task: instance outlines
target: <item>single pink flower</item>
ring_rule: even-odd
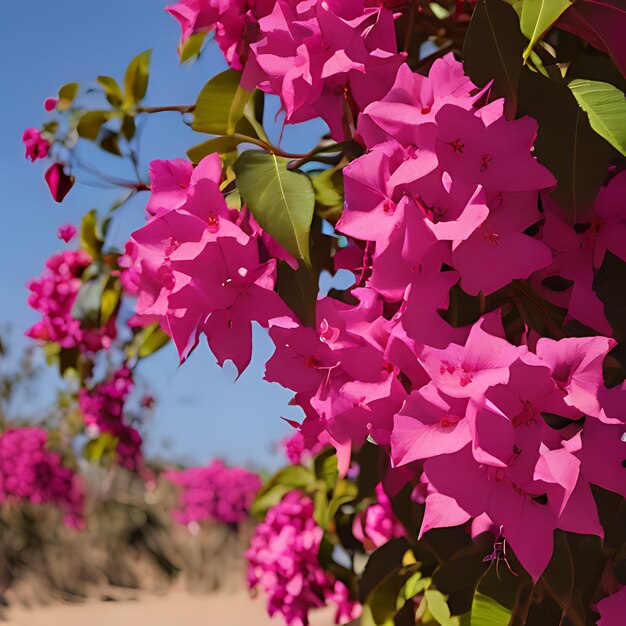
[[[57,237],[67,243],[76,235],[77,231],[76,227],[72,224],[64,224],[58,228],[57,233]]]
[[[65,173],[65,168],[63,164],[59,163],[53,163],[45,173],[44,177],[54,200],[59,203],[62,202],[73,186],[75,181],[74,177]]]

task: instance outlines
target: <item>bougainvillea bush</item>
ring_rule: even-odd
[[[336,607],[336,622],[370,625],[447,624],[621,624],[626,610],[624,532],[626,385],[626,45],[626,6],[621,0],[436,2],[375,0],[274,0],[244,1],[182,0],[166,9],[181,26],[179,56],[184,63],[221,50],[230,68],[208,80],[195,103],[146,105],[150,52],[142,52],[130,63],[122,84],[107,75],[88,87],[69,82],[44,106],[53,116],[40,128],[25,131],[26,157],[48,161],[45,177],[54,199],[60,202],[82,172],[76,149],[84,140],[132,162],[135,179],[105,179],[145,198],[145,223],[130,235],[124,251],[111,247],[106,234],[123,201],[105,213],[87,212],[80,228],[80,245],[72,247],[70,224],[58,231],[71,248],[51,258],[43,276],[30,284],[30,303],[43,318],[28,332],[80,387],[79,400],[87,430],[117,462],[137,472],[141,439],[120,413],[137,363],[171,339],[182,364],[204,340],[220,365],[231,360],[240,375],[251,362],[253,323],[265,329],[276,349],[265,367],[265,378],[290,390],[303,415],[285,449],[291,463],[265,483],[251,509],[261,520],[248,552],[250,585],[266,594],[269,614],[279,614],[289,626],[306,626],[310,611],[329,603]],[[152,161],[146,178],[137,166],[137,119],[173,110],[205,138],[180,159]],[[314,119],[324,121],[328,132],[293,154],[270,142],[267,129]],[[211,505],[192,494],[193,483],[211,469],[175,477],[187,491],[184,519],[206,514]],[[93,379],[98,354],[121,344],[125,359],[106,382]],[[320,290],[320,275],[350,274],[350,287]],[[280,101],[276,120],[264,112],[268,97]]]

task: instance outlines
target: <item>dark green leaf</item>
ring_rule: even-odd
[[[71,311],[72,317],[81,321],[85,325],[92,327],[97,327],[101,326],[100,314],[102,298],[105,288],[111,275],[104,272],[84,282],[75,298]]]
[[[196,131],[221,135],[226,135],[234,133],[238,121],[243,117],[244,109],[252,94],[241,87],[240,82],[241,74],[235,70],[230,69],[221,73],[209,80],[200,93],[196,102],[192,127]]]
[[[612,85],[603,82],[579,79],[574,79],[568,85],[579,105],[587,114],[592,128],[622,154],[626,156],[626,99],[624,93]]]
[[[102,86],[108,102],[114,107],[118,107],[121,105],[123,98],[122,90],[115,79],[109,76],[102,75],[97,77],[97,81]]]
[[[122,123],[120,129],[121,132],[128,142],[134,137],[136,131],[136,127],[135,120],[133,116],[134,115],[124,114]]]
[[[365,602],[370,594],[380,582],[390,574],[397,572],[402,568],[403,558],[410,546],[407,540],[403,538],[394,538],[379,548],[370,556],[364,570],[361,578],[359,594],[361,602]]]
[[[310,266],[309,235],[314,209],[314,191],[310,179],[304,173],[292,172],[287,169],[288,159],[260,151],[245,151],[233,165],[241,195],[260,226],[297,259],[301,259]]]
[[[74,82],[63,85],[59,90],[58,97],[57,110],[61,112],[66,110],[70,107],[78,92],[79,88],[79,83]]]
[[[465,70],[476,84],[483,86],[493,80],[493,90],[496,96],[506,97],[505,112],[509,118],[514,118],[517,105],[517,92],[520,73],[523,63],[522,56],[526,41],[520,30],[519,20],[513,8],[502,0],[478,0],[466,36],[463,51]]]
[[[149,68],[152,50],[145,50],[132,59],[127,68],[124,81],[125,90],[124,97],[124,104],[126,108],[131,108],[141,102],[145,96],[147,90],[149,78]]]
[[[119,146],[119,137],[117,133],[109,130],[105,128],[98,143],[103,150],[107,152],[116,156],[123,156]]]
[[[565,85],[548,92],[546,96],[534,107],[528,111],[539,123],[538,135],[535,144],[535,151],[540,162],[550,170],[557,180],[557,188],[551,193],[571,223],[585,220],[587,212],[593,207],[599,189],[605,180],[609,164],[617,153],[610,144],[602,138],[592,129],[587,116],[580,108],[571,91]]]

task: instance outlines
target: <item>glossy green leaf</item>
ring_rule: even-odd
[[[469,622],[470,626],[508,626],[512,616],[512,611],[498,603],[495,599],[489,597],[477,591],[474,597]]]
[[[234,133],[238,121],[243,117],[244,109],[252,94],[240,86],[241,73],[232,69],[228,69],[209,80],[200,93],[196,102],[192,127],[196,131],[220,135],[226,135]]]
[[[111,111],[91,110],[83,114],[80,119],[77,126],[77,131],[80,137],[93,141],[97,140],[103,125],[110,119]]]
[[[304,174],[287,170],[288,159],[260,151],[245,151],[233,165],[242,198],[246,203],[260,226],[297,259],[301,259],[310,266],[309,234],[314,210],[315,197],[311,180]]]
[[[121,105],[123,98],[122,90],[115,79],[109,76],[102,75],[97,77],[97,81],[103,88],[107,100],[112,106],[117,107]]]
[[[96,209],[92,209],[84,215],[81,221],[80,232],[80,237],[81,245],[91,256],[94,260],[100,257],[103,245],[103,241],[98,237],[97,222],[97,213]]]
[[[523,54],[524,60],[528,59],[535,45],[557,20],[560,16],[572,3],[570,0],[518,0],[511,3],[518,13],[520,20],[521,31],[530,41]]]
[[[622,154],[626,156],[626,98],[624,93],[609,83],[580,79],[574,79],[568,85],[579,105],[588,116],[591,126],[599,135],[605,139]]]
[[[526,44],[526,38],[521,34],[519,20],[513,8],[502,0],[478,0],[476,4],[464,43],[463,53],[465,70],[476,84],[484,86],[493,81],[492,88],[496,96],[506,97],[505,112],[509,118],[513,118],[517,107],[517,89],[523,61],[522,55]]]
[[[57,110],[61,112],[66,110],[70,107],[76,96],[78,92],[79,88],[79,83],[75,82],[71,82],[64,85],[59,89],[58,96]]]
[[[131,108],[143,100],[147,91],[149,76],[149,68],[152,50],[145,50],[132,59],[127,68],[124,81],[124,104],[127,108]]]
[[[208,35],[208,31],[193,33],[183,44],[179,51],[180,62],[183,63],[189,60],[194,59],[199,56],[206,37]]]

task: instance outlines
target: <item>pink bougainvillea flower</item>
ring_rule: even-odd
[[[620,419],[608,417],[599,400],[599,394],[604,387],[602,369],[603,360],[616,343],[613,339],[602,337],[584,337],[580,338],[565,338],[558,341],[547,338],[541,338],[537,343],[537,355],[549,366],[553,378],[556,384],[565,394],[564,400],[569,405],[578,409],[588,416],[595,417],[606,423],[618,423]]]
[[[395,415],[391,441],[392,460],[395,466],[403,465],[416,460],[458,451],[471,441],[470,425],[465,418],[468,400],[463,398],[454,398],[440,393],[434,385],[432,383],[410,393],[399,414]]]
[[[170,470],[165,473],[165,477],[179,488],[179,508],[173,512],[174,519],[179,523],[186,525],[195,522],[210,520],[226,524],[236,524],[247,519],[253,501],[262,484],[259,476],[240,467],[227,467],[221,460],[216,459],[207,466],[190,468],[182,470]]]
[[[597,621],[596,626],[622,626],[624,615],[624,606],[626,606],[626,586],[622,586],[619,590],[611,595],[604,598],[597,603],[596,609],[600,614],[600,619]],[[626,68],[626,59],[625,61],[625,70]]]
[[[74,238],[77,232],[76,227],[72,224],[64,224],[57,229],[57,237],[67,243]]]
[[[461,287],[469,294],[476,295],[480,292],[489,294],[509,284],[513,279],[526,279],[534,272],[548,265],[552,259],[551,251],[546,245],[522,232],[541,218],[537,208],[537,194],[532,192],[499,195],[492,203],[489,215],[472,234],[453,250],[451,263],[461,276]]]
[[[441,168],[469,184],[480,184],[487,195],[491,196],[504,192],[515,192],[537,190],[551,187],[557,183],[551,173],[532,156],[531,147],[537,132],[537,122],[528,117],[509,122],[503,115],[487,125],[481,117],[458,106],[446,105],[440,109],[436,116],[438,132],[437,155]]]
[[[250,589],[261,588],[267,595],[267,609],[270,616],[279,614],[288,626],[307,626],[309,622],[308,616],[311,609],[320,608],[329,603],[337,603],[336,623],[346,624],[360,615],[360,605],[349,598],[346,586],[319,565],[318,554],[324,531],[315,523],[313,502],[298,491],[291,491],[280,502],[269,510],[265,519],[256,529],[246,553],[248,564],[247,578]]]
[[[474,517],[486,513],[496,526],[502,526],[502,533],[529,574],[536,580],[544,570],[551,558],[554,528],[560,528],[574,532],[603,536],[595,504],[588,484],[580,477],[562,513],[557,515],[548,503],[542,503],[546,498],[545,485],[540,481],[521,475],[512,468],[499,468],[475,462],[469,445],[454,454],[434,457],[426,460],[424,470],[427,478],[434,490],[455,500],[455,507],[439,506],[438,518],[440,526],[457,525],[459,518],[459,509]]]
[[[397,73],[395,82],[382,99],[373,102],[364,111],[359,120],[358,129],[369,148],[392,137],[400,141],[412,134],[410,130],[418,126],[434,122],[435,116],[441,107],[447,104],[452,104],[463,109],[471,109],[481,94],[470,95],[476,91],[476,87],[464,73],[462,64],[457,61],[452,54],[448,54],[433,63],[428,77],[412,72],[407,65],[402,65]]]
[[[597,485],[626,497],[626,468],[623,463],[626,458],[626,426],[622,424],[606,424],[597,420],[587,419],[582,434],[582,446],[577,455],[581,461],[581,471],[589,482]]]
[[[45,99],[44,104],[44,109],[48,112],[49,112],[53,111],[56,107],[58,103],[58,99],[53,97],[50,97]]]
[[[61,203],[74,185],[75,178],[65,172],[65,166],[60,163],[53,163],[47,170],[44,175],[44,177],[49,188],[51,195],[56,202]]]
[[[26,152],[25,156],[33,162],[39,159],[44,158],[48,155],[51,145],[49,141],[43,137],[38,129],[34,128],[29,128],[24,131],[22,139],[24,143]]]
[[[369,104],[382,97],[393,83],[404,56],[397,53],[392,13],[383,7],[366,6],[362,0],[334,3],[278,0],[266,15],[258,19],[259,32],[255,41],[250,44],[251,53],[244,68],[242,84],[249,89],[257,86],[265,92],[279,95],[286,113],[286,123],[293,123],[319,116],[328,124],[332,137],[339,140],[345,137],[343,121],[346,108],[355,108],[354,116]]]
[[[362,542],[366,550],[372,551],[396,537],[402,537],[406,534],[404,528],[394,515],[389,498],[385,492],[380,482],[375,489],[377,504],[372,504],[364,511],[356,514],[352,528],[355,538]]]
[[[485,318],[481,318],[472,328],[464,346],[451,344],[445,349],[425,347],[419,358],[422,365],[431,377],[435,386],[443,393],[456,398],[480,397],[490,387],[509,381],[510,367],[524,349],[513,346],[505,340],[485,332],[482,327],[485,323]]]
[[[0,504],[13,506],[26,501],[36,505],[51,504],[65,511],[64,521],[67,526],[76,530],[84,528],[83,510],[85,497],[84,488],[79,476],[63,463],[60,454],[48,448],[48,435],[44,429],[33,427],[6,429],[0,437]]]

